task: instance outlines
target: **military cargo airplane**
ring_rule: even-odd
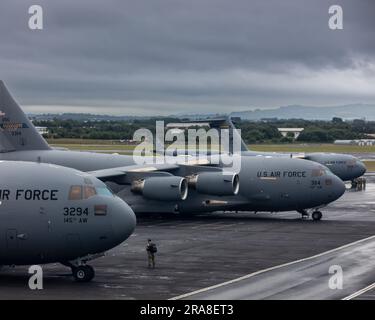
[[[135,228],[136,221],[134,213],[126,203],[110,191],[105,184],[89,174],[72,169],[48,164],[41,164],[29,162],[0,161],[0,265],[17,265],[46,264],[58,262],[70,267],[76,282],[86,282],[92,280],[95,274],[94,269],[86,263],[102,254],[106,251],[120,244],[130,236]]]
[[[366,166],[357,158],[351,155],[334,153],[322,153],[320,152],[300,154],[286,154],[274,152],[261,152],[249,150],[247,146],[238,133],[233,122],[232,118],[230,116],[226,117],[211,119],[207,119],[189,122],[190,127],[199,124],[208,126],[211,128],[222,129],[224,128],[230,130],[230,135],[232,139],[236,135],[241,141],[241,156],[265,156],[293,158],[298,158],[316,162],[328,167],[334,174],[344,181],[352,181],[361,176],[366,172]],[[172,128],[180,128],[181,123],[172,123],[166,126]],[[227,150],[225,149],[221,152],[234,152],[231,148]],[[231,141],[228,146],[232,146]],[[185,123],[184,127],[187,127]]]
[[[220,208],[220,204],[231,203],[230,211],[235,211],[275,212],[284,211],[298,211],[303,217],[308,216],[310,210],[313,221],[322,219],[322,212],[318,209],[340,198],[345,191],[345,184],[327,168],[310,161],[304,160],[282,158],[278,159],[270,157],[254,157],[249,162],[247,157],[242,157],[241,162],[241,172],[239,173],[241,184],[238,195],[228,197],[200,199],[207,207],[216,207],[220,210],[226,210],[226,207]],[[192,203],[186,201],[180,205],[180,210],[187,212],[195,209]],[[205,212],[205,207],[200,210]]]
[[[135,212],[187,214],[199,212],[209,212],[225,210],[262,211],[281,211],[296,210],[303,215],[307,214],[308,210],[313,212],[313,220],[320,220],[322,214],[318,209],[339,198],[345,191],[344,183],[323,166],[315,162],[298,159],[276,159],[272,157],[241,157],[242,170],[238,172],[229,172],[211,161],[203,163],[196,159],[175,164],[165,163],[146,165],[136,165],[132,156],[52,149],[35,128],[12,97],[2,81],[0,81],[0,142],[0,159],[9,160],[51,163],[88,172],[106,183],[117,194],[128,203]],[[239,179],[245,187],[239,187]]]

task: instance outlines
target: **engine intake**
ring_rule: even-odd
[[[234,195],[238,194],[239,190],[239,176],[234,173],[207,172],[202,172],[204,173],[195,174],[187,177],[189,187],[195,190],[200,193],[221,196],[227,196]]]
[[[143,195],[146,198],[154,200],[171,201],[175,201],[186,200],[188,193],[188,184],[185,178],[174,176],[169,177],[148,177],[150,178],[136,180],[132,182],[131,191],[135,193]]]

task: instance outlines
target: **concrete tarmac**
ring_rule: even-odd
[[[343,299],[371,284],[375,278],[375,258],[373,254],[375,250],[375,235],[367,239],[311,257],[258,272],[216,286],[178,297],[176,299],[203,300],[255,300],[276,299],[313,300]]]
[[[370,177],[365,191],[356,192],[348,191],[341,199],[322,210],[324,216],[322,221],[301,220],[300,215],[294,212],[274,214],[232,213],[217,213],[188,218],[176,216],[142,216],[138,218],[138,225],[135,232],[128,241],[107,253],[106,257],[90,262],[96,271],[96,277],[93,282],[85,284],[76,283],[72,280],[69,269],[58,264],[44,266],[44,290],[34,291],[29,289],[27,267],[5,268],[0,270],[0,299],[168,299],[238,278],[261,270],[308,257],[375,235],[375,186],[374,179]],[[292,270],[299,272],[301,297],[337,299],[375,281],[375,274],[368,268],[373,264],[372,253],[374,248],[371,243],[366,243],[367,247],[355,246],[350,254],[346,251],[341,255],[333,255],[325,260],[315,260],[317,266],[311,263]],[[332,263],[342,263],[344,271],[349,266],[349,276],[344,282],[345,294],[333,295],[327,285],[328,265]],[[148,269],[145,248],[148,237],[158,244],[157,265],[156,269]],[[279,281],[283,281],[285,290],[261,296],[265,298],[286,298],[281,292],[290,292],[292,285],[287,280],[277,279],[268,282],[271,287],[280,285]],[[370,299],[374,298],[374,294],[369,291],[365,297]],[[352,279],[360,279],[355,281],[356,285],[351,284]]]

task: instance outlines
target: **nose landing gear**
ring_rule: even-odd
[[[300,209],[302,210],[297,210],[297,213],[298,211],[301,215],[301,217],[303,220],[308,219],[309,215],[309,214],[306,209]]]
[[[93,267],[89,265],[85,264],[89,261],[103,256],[105,255],[101,252],[100,254],[90,255],[88,255],[84,257],[78,258],[72,261],[64,262],[60,262],[64,265],[71,268],[73,277],[74,277],[75,281],[82,283],[85,282],[89,282],[94,279],[95,275],[95,271]]]
[[[313,212],[311,216],[313,220],[314,221],[318,221],[322,219],[322,212],[317,210]]]
[[[89,282],[95,277],[95,273],[94,268],[88,265],[83,265],[76,267],[72,267],[72,273],[75,280],[75,281],[80,282]]]
[[[321,220],[323,215],[322,212],[316,209],[311,213],[311,217],[313,221],[317,221]],[[302,210],[298,210],[298,212],[302,215],[302,219],[308,219],[309,215],[309,214],[308,210],[304,209]]]

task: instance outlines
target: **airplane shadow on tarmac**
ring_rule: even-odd
[[[138,222],[143,224],[148,223],[152,224],[152,222],[158,223],[165,222],[197,222],[195,223],[203,222],[207,223],[214,222],[252,222],[250,221],[275,222],[298,223],[315,222],[310,219],[302,219],[300,214],[296,212],[270,213],[256,213],[250,212],[246,213],[242,212],[243,213],[215,213],[191,215],[161,214],[138,214],[137,217]],[[322,223],[325,221],[323,220],[315,223]]]

